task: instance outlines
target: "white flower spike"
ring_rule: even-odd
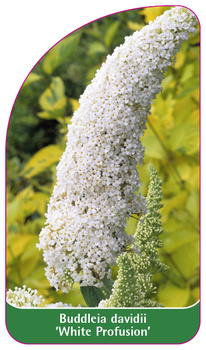
[[[140,186],[139,176],[136,165],[142,164],[144,152],[140,139],[146,128],[146,119],[150,111],[151,105],[157,94],[162,90],[161,83],[168,66],[174,63],[176,54],[180,50],[182,42],[188,39],[190,34],[195,32],[196,18],[188,9],[176,7],[169,10],[141,30],[126,38],[124,44],[116,48],[113,54],[109,56],[81,97],[79,109],[75,112],[68,130],[68,139],[66,149],[57,168],[57,182],[52,195],[48,209],[46,227],[41,230],[40,237],[39,249],[43,249],[43,256],[47,265],[46,275],[52,286],[65,292],[69,290],[74,282],[80,282],[80,286],[101,286],[101,279],[110,276],[109,264],[114,265],[118,256],[124,252],[127,245],[131,243],[132,238],[125,233],[126,220],[132,213],[145,212],[145,202],[141,195],[136,194]]]

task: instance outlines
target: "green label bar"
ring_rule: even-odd
[[[107,309],[92,308],[88,309],[83,308],[53,309],[36,308],[31,309],[15,308],[7,303],[7,327],[10,334],[17,341],[28,344],[47,344],[102,343],[107,343],[111,344],[120,343],[141,344],[182,343],[186,342],[194,337],[198,330],[200,321],[200,311],[199,302],[192,306],[187,308],[153,308]]]

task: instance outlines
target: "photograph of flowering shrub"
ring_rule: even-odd
[[[196,16],[187,8],[162,6],[129,10],[102,18],[84,26],[66,37],[53,47],[35,66],[23,84],[13,108],[8,129],[7,142],[7,300],[14,306],[43,307],[187,307],[199,300],[199,87],[199,25]]]

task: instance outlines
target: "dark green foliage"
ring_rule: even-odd
[[[86,286],[80,287],[81,292],[88,307],[94,307],[98,306],[98,305],[101,300],[109,298],[109,296],[110,296],[113,284],[113,282],[111,279],[105,278],[101,281],[103,282],[103,287],[99,288],[92,286]]]

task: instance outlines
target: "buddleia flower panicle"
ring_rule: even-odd
[[[154,273],[166,271],[168,267],[159,260],[158,250],[161,246],[162,242],[158,237],[163,232],[160,209],[162,208],[162,183],[155,169],[152,165],[150,168],[150,183],[147,196],[147,212],[138,223],[135,235],[135,242],[133,247],[129,251],[118,257],[117,262],[119,266],[118,276],[114,284],[112,292],[109,299],[103,300],[100,302],[99,307],[161,307],[162,305],[156,301],[150,299],[150,295],[156,292],[152,282],[152,277]]]
[[[43,250],[43,257],[47,265],[46,270],[46,275],[51,285],[67,293],[74,283],[79,281],[81,286],[93,286],[100,287],[102,278],[112,275],[108,265],[114,265],[118,256],[124,252],[127,245],[131,244],[133,238],[125,233],[126,220],[131,214],[145,211],[145,201],[141,194],[136,195],[140,187],[139,176],[136,165],[143,163],[144,149],[140,139],[146,128],[146,119],[150,111],[151,105],[157,94],[162,90],[161,83],[168,66],[175,62],[175,56],[180,49],[182,42],[188,39],[190,34],[195,32],[196,18],[190,11],[184,8],[178,7],[166,12],[141,30],[126,38],[124,43],[115,49],[113,54],[109,55],[85,90],[79,101],[79,109],[73,114],[72,123],[68,128],[67,144],[64,152],[57,167],[57,182],[48,206],[46,226],[41,230],[39,248]]]

